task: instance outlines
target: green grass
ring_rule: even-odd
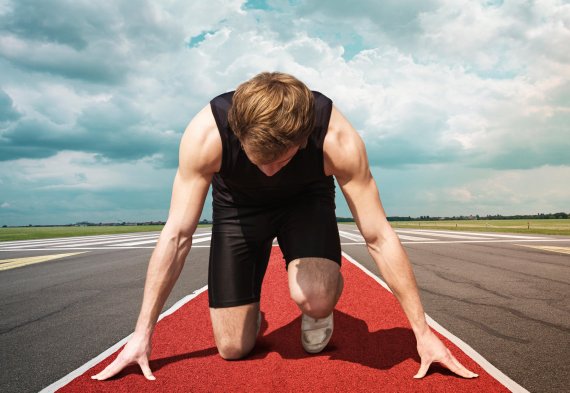
[[[395,221],[391,222],[392,228],[425,229],[432,229],[466,231],[491,232],[502,232],[532,234],[561,235],[570,235],[570,219],[522,219],[520,220],[445,220],[423,221]]]
[[[161,231],[164,225],[147,225],[145,226],[95,226],[73,227],[26,227],[0,228],[0,241],[26,240],[52,238],[80,236],[93,235],[120,234],[126,233],[141,232]],[[208,227],[212,224],[199,224],[198,227]]]
[[[504,232],[530,234],[563,235],[570,235],[570,219],[533,219],[529,220],[476,220],[396,221],[391,222],[392,228],[425,229],[433,229],[467,231],[494,232]],[[162,231],[163,225],[149,225],[147,226],[96,226],[74,227],[34,227],[0,228],[0,241],[26,240],[52,238],[77,236],[115,234],[156,231]],[[211,227],[211,224],[200,224],[199,227]]]

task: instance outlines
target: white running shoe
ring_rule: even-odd
[[[302,315],[301,330],[301,339],[303,348],[309,353],[319,353],[326,347],[332,335],[334,326],[333,321],[333,312],[325,318],[315,319],[303,313]]]

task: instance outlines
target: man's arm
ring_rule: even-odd
[[[418,351],[422,360],[420,369],[415,377],[420,378],[425,375],[431,362],[440,362],[451,370],[464,377],[472,377],[477,375],[464,368],[433,333],[427,324],[416,281],[409,259],[396,234],[387,220],[380,198],[378,189],[370,171],[365,146],[359,134],[337,109],[333,106],[331,122],[335,128],[331,134],[331,138],[325,139],[325,158],[331,172],[337,180],[358,227],[367,245],[368,251],[376,263],[384,279],[400,303],[410,323],[417,340]]]
[[[115,375],[128,365],[138,363],[147,379],[154,379],[148,363],[151,347],[151,338],[160,312],[180,274],[192,245],[192,236],[196,229],[210,184],[221,154],[221,143],[213,139],[208,105],[189,124],[181,140],[179,152],[179,167],[174,179],[169,216],[150,259],[146,279],[142,304],[134,333],[126,347],[108,367],[91,378],[102,380]]]

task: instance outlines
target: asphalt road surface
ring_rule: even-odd
[[[477,351],[500,370],[531,392],[553,392],[568,391],[570,367],[567,357],[570,352],[570,238],[557,236],[410,230],[397,230],[413,265],[426,313]],[[140,308],[147,265],[159,233],[146,233],[37,240],[0,243],[0,364],[0,392],[35,392],[49,385],[96,356],[132,332]],[[166,304],[164,310],[191,292],[207,284],[208,261],[210,238],[208,228],[199,228],[194,237],[193,246],[181,275]],[[376,264],[370,256],[355,225],[339,224],[343,250],[373,272],[379,274]],[[52,260],[30,257],[56,255]]]

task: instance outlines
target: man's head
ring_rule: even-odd
[[[308,138],[313,129],[314,123],[314,100],[312,91],[303,83],[291,75],[279,72],[262,72],[237,87],[233,95],[232,104],[228,114],[228,122],[230,127],[239,140],[245,152],[252,162],[260,167],[276,167],[294,155],[297,150],[306,146]]]

